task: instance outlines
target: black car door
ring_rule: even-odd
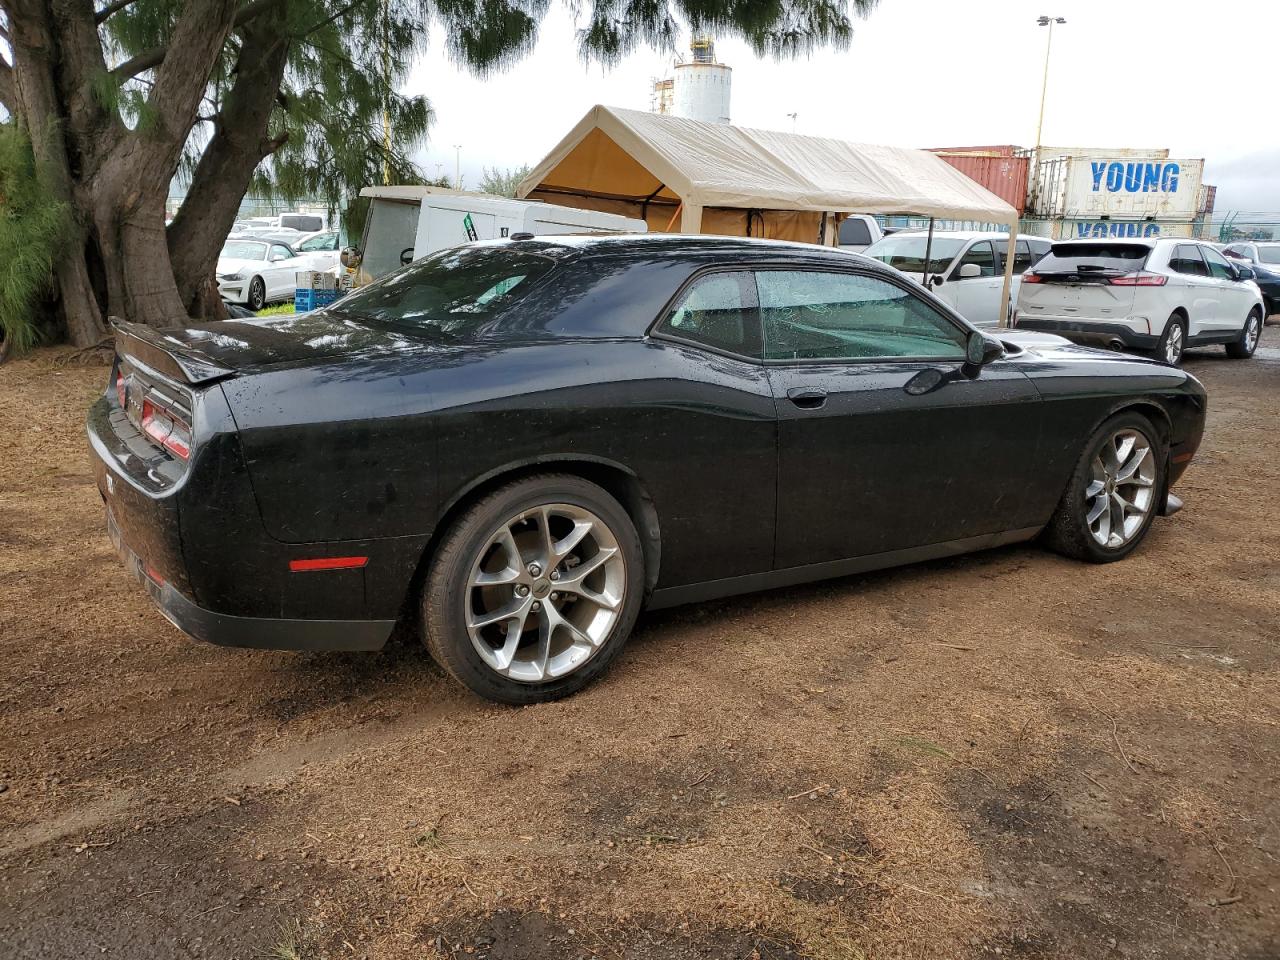
[[[1037,390],[1013,362],[1001,358],[978,369],[964,364],[967,327],[902,282],[876,274],[818,268],[756,271],[767,369],[779,412],[779,470],[775,569],[852,558],[1026,528],[1025,487],[1034,480],[1042,410]]]

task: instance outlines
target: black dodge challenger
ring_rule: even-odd
[[[1120,559],[1141,543],[1155,517],[1181,505],[1169,491],[1198,448],[1205,420],[1206,394],[1194,376],[1154,361],[1078,347],[1042,334],[985,335],[898,273],[871,260],[818,246],[710,237],[518,237],[468,245],[426,257],[316,313],[200,325],[167,334],[120,322],[110,384],[88,415],[88,430],[109,530],[123,558],[173,624],[196,638],[226,645],[327,650],[377,650],[401,619],[419,628],[432,655],[455,677],[481,696],[519,704],[562,696],[584,687],[617,657],[640,611],[902,564],[1036,538],[1071,556],[1096,563]]]

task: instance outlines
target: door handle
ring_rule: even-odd
[[[802,409],[817,409],[823,407],[827,399],[827,392],[817,387],[808,386],[789,388],[787,392],[787,398],[796,406]]]

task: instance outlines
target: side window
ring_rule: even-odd
[[[1187,275],[1207,277],[1209,273],[1198,247],[1192,244],[1177,244],[1170,258],[1170,270]]]
[[[1245,250],[1234,245],[1229,245],[1224,247],[1222,253],[1227,257],[1234,259],[1248,260],[1249,258]]]
[[[1030,247],[1027,241],[1020,240],[1016,241],[1013,273],[1017,275],[1021,274],[1034,263]]]
[[[1029,242],[1032,255],[1032,264],[1033,264],[1044,258],[1051,250],[1052,244],[1047,241],[1041,241],[1033,240]]]
[[[962,267],[968,264],[975,264],[980,268],[979,277],[993,277],[997,273],[995,263],[994,251],[990,241],[981,241],[973,245],[964,256],[953,272],[952,279],[960,279]]]
[[[272,244],[269,259],[272,261],[279,261],[291,258],[293,255],[287,247],[279,244]]]
[[[870,245],[872,241],[869,229],[865,221],[858,218],[852,218],[841,221],[839,228],[839,245]]]
[[[744,272],[727,272],[706,275],[696,280],[658,327],[658,331],[689,341],[733,353],[758,359],[761,354],[755,290],[752,274]]]
[[[1232,269],[1224,258],[1213,249],[1202,246],[1200,249],[1208,265],[1211,276],[1216,279],[1234,280],[1234,275]]]
[[[965,356],[965,337],[960,328],[915,295],[881,278],[863,275],[809,271],[759,271],[756,276],[767,360],[836,360],[901,357],[961,359]]]

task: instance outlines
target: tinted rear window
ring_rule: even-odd
[[[514,250],[510,246],[494,247],[459,246],[435,253],[393,272],[366,287],[349,294],[335,305],[334,310],[362,320],[399,326],[446,340],[464,340],[524,298],[535,283],[554,268],[556,260],[539,254]]]
[[[871,245],[872,239],[867,224],[859,219],[848,219],[841,222],[839,226],[839,241],[841,245]]]
[[[1144,244],[1092,243],[1053,244],[1048,255],[1035,265],[1035,272],[1042,274],[1116,271],[1126,273],[1142,269],[1152,249]]]

